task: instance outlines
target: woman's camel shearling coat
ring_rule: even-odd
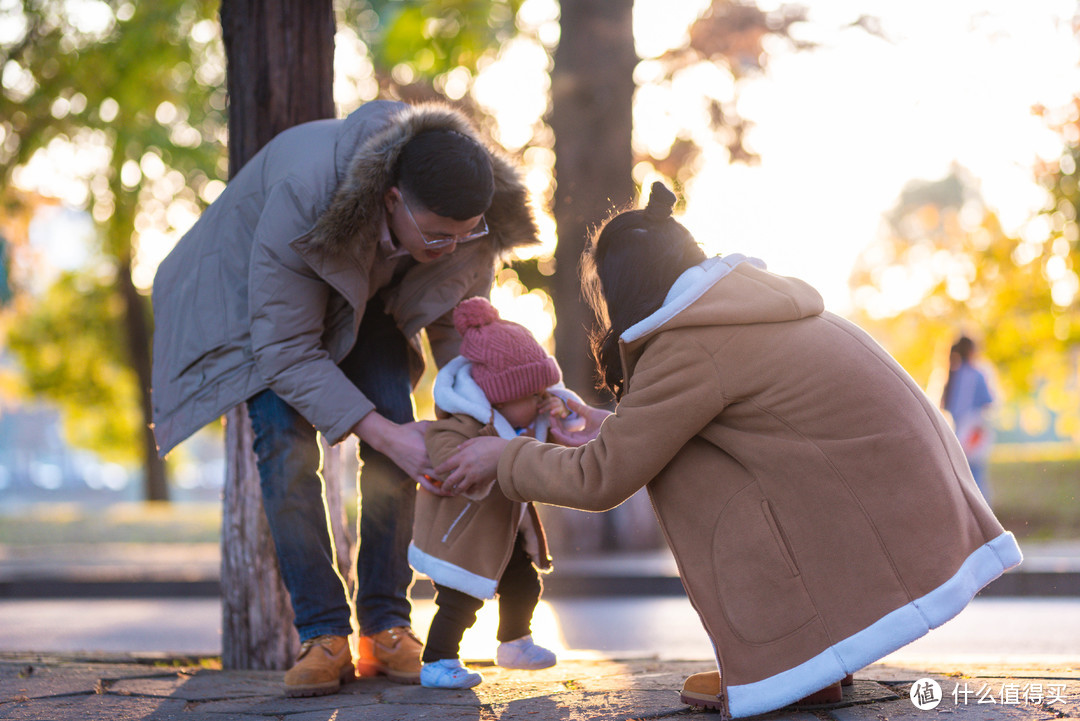
[[[738,256],[711,259],[683,273],[658,311],[626,331],[619,340],[628,388],[596,439],[574,450],[526,439],[512,440],[499,459],[497,480],[507,497],[597,511],[615,506],[646,485],[690,599],[715,646],[722,679],[721,698],[731,716],[741,717],[780,708],[832,683],[916,639],[958,614],[981,588],[1022,559],[1013,535],[1003,530],[976,487],[957,440],[940,412],[910,377],[870,336],[848,321],[824,311],[820,295],[803,281],[774,275]]]

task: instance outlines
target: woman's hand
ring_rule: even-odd
[[[598,434],[601,424],[612,412],[600,408],[596,408],[573,399],[567,399],[566,403],[571,411],[584,420],[584,427],[579,429],[564,426],[560,418],[554,416],[549,432],[553,440],[565,446],[576,447],[582,445],[595,438]]]
[[[435,474],[444,480],[441,487],[442,495],[458,495],[469,492],[490,482],[496,478],[499,459],[509,441],[495,436],[481,436],[464,441],[459,447],[457,451],[435,469]]]

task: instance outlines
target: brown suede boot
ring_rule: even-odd
[[[287,696],[296,697],[325,695],[335,693],[339,690],[342,682],[354,680],[354,665],[347,637],[342,636],[322,635],[304,642],[293,667],[284,676],[284,691]]]
[[[803,698],[796,702],[796,705],[805,706],[823,705],[842,702],[843,698],[842,683],[838,681]]]
[[[721,691],[720,675],[718,671],[710,671],[694,674],[685,680],[680,696],[682,702],[688,705],[721,711],[723,710],[723,700],[720,695]]]
[[[360,660],[358,664],[359,671],[362,676],[371,675],[372,671],[387,676],[389,680],[400,683],[419,684],[420,671],[422,664],[420,659],[423,645],[409,626],[399,626],[360,639]]]
[[[723,710],[721,694],[720,675],[718,671],[711,671],[694,674],[685,680],[680,697],[684,704],[716,710]],[[837,682],[797,701],[795,705],[821,705],[840,702],[843,698],[842,691],[842,682]]]

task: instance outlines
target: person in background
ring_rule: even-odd
[[[966,336],[961,336],[950,349],[950,369],[940,404],[951,416],[955,432],[963,450],[976,484],[986,499],[991,500],[987,476],[988,460],[993,441],[993,429],[987,416],[993,400],[985,374],[972,364],[976,348],[974,341]]]

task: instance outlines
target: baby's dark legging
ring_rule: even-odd
[[[499,603],[499,622],[496,639],[501,642],[511,641],[531,633],[531,618],[541,595],[542,587],[539,576],[524,548],[523,538],[519,535],[510,559],[497,587]],[[437,609],[428,634],[422,657],[424,663],[459,658],[460,644],[465,631],[474,625],[479,610],[483,605],[483,600],[435,583]]]

